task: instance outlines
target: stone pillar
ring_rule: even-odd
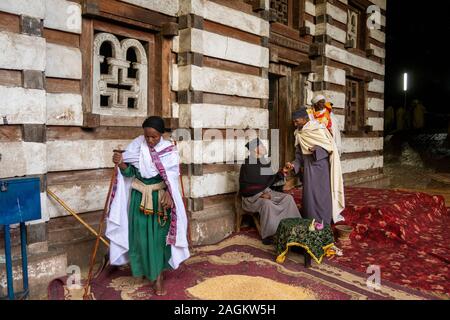
[[[190,219],[191,240],[193,244],[207,244],[219,242],[234,231],[235,218],[234,195],[237,190],[237,184],[239,167],[233,153],[226,151],[225,147],[231,145],[234,140],[227,140],[226,133],[228,129],[263,129],[268,127],[268,113],[267,109],[268,93],[268,71],[269,54],[268,49],[269,23],[256,15],[210,1],[188,0],[180,2],[178,70],[178,89],[179,121],[180,127],[191,133],[191,141],[182,141],[178,143],[183,163],[183,179],[187,200],[187,208]],[[216,140],[202,139],[207,129],[208,133],[221,137]],[[250,40],[256,37],[260,38],[258,42]],[[252,34],[246,37],[244,33]],[[234,28],[237,34],[232,33]]]

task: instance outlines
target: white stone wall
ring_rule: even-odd
[[[176,91],[191,90],[230,98],[230,104],[225,99],[220,103],[178,103],[174,109],[178,115],[180,127],[192,129],[197,132],[208,129],[202,140],[181,141],[177,143],[180,154],[181,163],[209,166],[222,166],[243,161],[246,155],[243,147],[247,141],[243,138],[249,129],[254,133],[260,129],[267,129],[269,125],[268,109],[248,106],[244,103],[240,104],[231,103],[233,98],[268,99],[269,85],[267,76],[246,73],[246,68],[269,68],[269,49],[260,45],[247,41],[232,33],[225,35],[194,28],[188,28],[180,31],[179,36],[174,39],[172,50],[181,54],[189,52],[236,65],[243,65],[239,71],[226,70],[217,65],[207,66],[185,65],[187,66],[172,66],[172,89]],[[180,15],[193,14],[201,17],[206,21],[220,24],[254,36],[269,37],[269,23],[254,15],[246,13],[206,0],[180,1]],[[194,243],[210,241],[218,233],[230,234],[233,230],[234,210],[231,205],[219,201],[214,207],[195,210],[191,214],[191,235]],[[183,176],[185,195],[193,201],[200,201],[204,198],[234,193],[238,190],[238,172],[219,168],[218,172]],[[224,133],[238,129],[242,137],[235,139],[235,135],[228,136]],[[223,230],[217,231],[217,222]],[[206,231],[211,229],[216,231]]]
[[[129,140],[77,140],[73,141],[57,140],[44,143],[16,141],[0,141],[1,164],[0,178],[44,174],[51,172],[94,169],[112,167],[111,158],[111,150],[119,146],[123,148],[128,144]],[[82,81],[82,55],[79,48],[50,42],[45,38],[0,30],[0,69],[15,70],[19,71],[26,70],[42,71],[47,78]],[[72,93],[53,93],[40,89],[26,89],[20,86],[10,86],[0,85],[0,126],[5,118],[9,125],[20,125],[25,124],[55,126],[83,126],[82,95]],[[78,2],[62,0],[0,0],[0,11],[16,15],[24,15],[42,20],[44,28],[74,36],[81,36],[82,26],[81,6]],[[50,186],[76,211],[81,213],[102,209],[108,186],[103,180],[86,185],[66,184]],[[125,2],[176,17],[180,8],[178,0],[122,0]],[[51,217],[64,216],[68,214],[43,192],[41,196],[43,222]],[[174,109],[178,109],[176,103]]]
[[[184,52],[189,51],[203,54],[207,56],[259,67],[269,68],[269,49],[257,45],[233,38],[198,29],[185,29],[180,32],[180,39],[183,39],[180,43],[180,50]]]
[[[124,140],[58,140],[41,143],[17,141],[0,143],[0,149],[2,154],[0,178],[26,175],[43,174],[50,172],[85,170],[111,167],[110,150],[120,145],[124,147],[130,141]],[[79,48],[49,42],[43,37],[0,31],[0,69],[15,70],[32,70],[44,72],[46,77],[82,81],[82,55]],[[4,116],[10,125],[31,124],[44,124],[48,126],[81,126],[83,122],[82,95],[72,93],[51,93],[44,90],[0,85],[0,121]],[[172,65],[170,71],[170,86],[173,91],[191,90],[240,98],[267,99],[269,94],[269,83],[267,77],[210,67]],[[233,34],[225,35],[198,29],[184,29],[172,41],[172,52],[177,53],[191,52],[247,67],[265,69],[269,67],[269,48],[239,39]],[[269,125],[269,115],[266,109],[233,104],[192,103],[188,104],[172,101],[172,116],[179,119],[180,128],[233,129],[267,129]],[[171,16],[195,14],[209,21],[247,33],[252,36],[270,37],[270,24],[257,16],[206,0],[120,0],[132,5],[139,6]],[[74,1],[58,0],[0,0],[0,11],[43,19],[43,27],[77,36],[82,32],[81,6]],[[236,191],[236,173],[212,173],[197,177],[183,177],[190,196],[194,198],[230,193]],[[106,187],[104,180],[96,184],[59,186],[63,198],[67,197],[68,204],[81,212],[100,210]],[[322,93],[333,102],[336,109],[345,109],[345,93],[329,90],[312,92],[312,81],[322,81],[345,87],[346,70],[332,66],[323,66],[316,69],[308,80],[306,93],[308,105],[314,94]],[[325,45],[325,56],[333,61],[370,72],[382,77],[385,73],[385,65],[332,45]],[[243,156],[224,152],[213,153],[214,145],[220,147],[220,142],[180,142],[179,147],[182,154],[192,152],[193,148],[200,148],[201,155],[195,162],[201,164],[213,164],[217,162],[242,160]],[[347,23],[347,13],[332,2],[315,5],[313,0],[305,0],[305,12],[315,17],[327,14],[340,23]],[[382,138],[343,138],[344,153],[368,152],[383,149]],[[339,43],[345,43],[345,32],[329,23],[313,24],[306,20],[305,25],[310,27],[313,35],[327,35]],[[347,160],[344,165],[346,173],[382,166],[382,157]],[[385,50],[378,45],[386,41],[386,35],[379,30],[372,30],[368,35],[378,43],[370,45],[376,57],[385,58]],[[368,111],[379,112],[384,111],[384,101],[379,97],[372,97],[367,100]],[[375,79],[367,85],[369,92],[377,95],[384,93],[384,81]],[[42,208],[49,207],[46,216],[56,217],[66,214],[51,203],[44,203]],[[370,117],[366,123],[376,130],[383,130],[383,119]],[[371,0],[385,11],[386,0]],[[338,116],[338,126],[343,129],[345,116]],[[230,146],[235,142],[225,141],[221,146]],[[381,25],[386,26],[386,18],[381,16]],[[338,0],[346,5],[347,0]],[[91,150],[101,150],[94,154]],[[47,199],[44,193],[43,202]]]
[[[81,34],[81,5],[72,1],[56,0],[45,0],[45,10],[44,27],[57,30],[65,31],[67,32]]]
[[[375,75],[375,79],[368,83],[367,92],[366,106],[371,115],[366,121],[366,125],[372,126],[374,131],[384,131],[384,122],[383,118],[372,116],[373,112],[383,113],[384,109],[384,101],[382,97],[384,90],[384,81],[376,78],[385,76],[385,67],[383,63],[377,62],[364,56],[343,48],[346,38],[346,31],[341,28],[325,22],[314,25],[307,20],[306,26],[310,27],[313,35],[326,35],[333,40],[332,44],[325,44],[324,56],[330,60],[343,65],[347,68],[356,68]],[[326,15],[330,16],[333,20],[345,25],[347,24],[347,11],[331,1],[317,4],[310,0],[305,1],[305,10],[307,14],[317,17]],[[345,87],[346,83],[347,71],[341,68],[326,65],[315,68],[314,73],[307,79],[312,82],[325,82],[329,84]],[[379,151],[383,149],[383,138],[349,138],[343,137],[342,145],[344,154]],[[378,157],[359,158],[343,161],[343,167],[344,173],[348,173],[383,167],[382,156]],[[324,94],[334,105],[335,109],[345,109],[346,96],[345,92],[330,90],[324,90],[313,92],[307,89],[308,103],[314,94]],[[382,30],[368,30],[369,39],[373,39],[380,43],[385,43],[386,37]],[[368,43],[368,48],[373,49],[374,56],[378,58],[385,58],[385,49],[378,44]],[[381,10],[386,10],[386,0],[372,0],[373,4],[379,6]],[[340,129],[344,130],[345,116],[338,116],[338,125]],[[382,13],[379,21],[381,26],[386,27],[386,18]],[[348,0],[339,0],[344,4],[348,4]]]
[[[194,14],[203,17],[207,20],[215,22],[253,34],[268,37],[269,35],[270,26],[268,22],[260,18],[216,3],[208,0],[184,0],[180,2],[180,10],[179,15]]]
[[[46,65],[46,43],[45,38],[9,32],[0,30],[0,69],[45,71]],[[14,125],[23,124],[46,124],[46,94],[44,90],[32,89],[25,89],[21,87],[5,86],[0,86],[0,94],[2,98],[0,105],[0,116],[6,120],[8,124]],[[46,145],[42,143],[15,141],[6,142],[0,143],[0,152],[2,156],[0,162],[1,167],[0,178],[6,178],[20,176],[45,174],[47,170],[47,156]],[[0,11],[18,15],[24,15],[44,20],[46,11],[44,0],[31,1],[23,0],[5,0],[0,2]],[[42,197],[42,216],[47,218],[46,205],[46,197]]]
[[[26,0],[2,0],[0,3],[0,11],[6,12],[19,15],[25,15],[43,19],[45,16],[46,9],[45,4],[45,0],[32,0],[34,1]]]
[[[269,87],[268,79],[264,77],[203,66],[188,65],[178,67],[172,70],[173,76],[179,79],[172,81],[172,88],[178,90],[192,90],[232,97],[236,96],[245,98],[268,99]],[[232,34],[226,36],[203,30],[192,28],[180,30],[180,34],[174,43],[174,49],[181,53],[186,52],[194,52],[210,57],[250,66],[262,68],[269,68],[269,52],[268,48],[238,39]],[[179,104],[179,113],[180,127],[190,128],[235,129],[260,128],[268,128],[268,110],[251,108],[241,105],[187,104]],[[193,14],[200,16],[205,20],[214,22],[258,36],[269,36],[269,23],[261,18],[209,1],[192,0],[180,1],[180,15]],[[188,143],[182,143],[178,146],[190,152],[197,146],[209,145],[210,150],[215,144],[220,150],[222,143],[212,143],[195,141]],[[224,158],[219,149],[213,156],[208,153],[201,157],[196,157],[198,163],[212,163],[218,160],[224,162]],[[227,140],[223,144],[228,144]]]
[[[38,37],[31,36],[2,31],[0,31],[0,68],[4,69],[21,70],[35,70],[44,71],[46,64],[46,52],[45,39]]]

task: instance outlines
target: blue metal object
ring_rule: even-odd
[[[27,297],[29,292],[28,283],[27,243],[26,225],[25,222],[41,219],[40,182],[40,178],[16,178],[14,179],[0,180],[0,225],[4,225],[4,233],[6,266],[8,290],[8,298],[11,300],[15,299],[15,295],[13,285],[13,276],[11,250],[10,225],[20,223],[21,243],[22,268],[23,280],[23,290],[22,297]]]
[[[21,253],[22,261],[23,281],[23,288],[25,295],[28,295],[28,269],[27,248],[27,239],[26,226],[24,222],[23,221],[20,225],[21,237]]]
[[[11,301],[14,298],[13,279],[12,267],[11,246],[11,242],[9,225],[5,225],[4,228],[5,248],[6,268],[7,274],[8,292],[8,296]]]
[[[16,179],[0,180],[0,225],[9,225],[29,221],[41,219],[40,188],[40,178],[20,178]]]

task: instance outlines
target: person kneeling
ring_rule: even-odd
[[[260,216],[261,231],[261,235],[264,244],[270,244],[272,240],[273,235],[275,235],[279,224],[283,219],[292,218],[301,218],[300,213],[292,196],[287,194],[274,191],[270,188],[275,184],[284,178],[290,170],[286,167],[275,174],[272,170],[270,163],[266,158],[267,150],[260,140],[257,138],[248,143],[246,146],[249,151],[249,155],[241,167],[239,180],[240,184],[240,194],[242,197],[242,206],[244,210],[251,212],[258,212]]]

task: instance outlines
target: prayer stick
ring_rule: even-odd
[[[96,241],[91,257],[89,270],[88,277],[85,287],[85,291],[83,297],[84,301],[92,298],[91,294],[89,289],[93,274],[93,268],[94,266],[100,239],[100,235],[102,231],[105,219],[109,212],[110,199],[111,197],[113,187],[116,181],[118,168],[118,165],[116,164],[112,175],[107,196],[105,203],[103,212],[100,223]],[[122,152],[118,150],[117,152]]]
[[[67,206],[67,204],[54,193],[51,190],[47,189],[47,194],[60,204],[65,210],[73,216],[84,226],[96,236],[98,236],[98,233],[88,224],[81,218],[79,217],[77,213]],[[100,235],[100,240],[108,247],[109,247],[109,243],[102,237]]]

